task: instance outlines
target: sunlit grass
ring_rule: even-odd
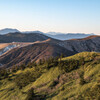
[[[76,100],[76,98],[80,95],[81,95],[85,92],[91,88],[93,88],[98,82],[96,81],[100,80],[100,63],[94,63],[94,59],[96,61],[95,59],[100,59],[100,53],[90,52],[81,52],[83,53],[79,53],[73,56],[62,58],[62,60],[75,59],[79,60],[81,56],[82,57],[85,59],[86,63],[83,65],[79,66],[79,68],[70,72],[65,74],[65,76],[70,78],[69,79],[68,81],[66,77],[66,81],[67,80],[65,83],[61,83],[61,79],[59,79],[57,78],[66,73],[61,70],[59,70],[58,66],[50,68],[51,69],[47,70],[44,67],[44,65],[42,65],[39,67],[43,69],[43,72],[39,78],[37,78],[35,82],[29,82],[31,83],[21,89],[18,88],[15,83],[14,80],[16,78],[16,74],[17,75],[28,72],[28,71],[33,72],[35,71],[35,68],[27,68],[23,70],[20,70],[16,72],[11,73],[9,76],[10,76],[12,80],[11,81],[6,78],[7,79],[0,80],[0,100],[25,100],[25,99],[27,95],[27,91],[33,87],[35,87],[35,92],[40,94],[45,94],[45,90],[41,92],[42,89],[47,90],[51,89],[52,90],[50,86],[52,85],[54,80],[57,79],[58,79],[58,84],[62,84],[58,86],[58,88],[53,87],[54,91],[49,93],[46,93],[47,95],[47,100],[63,100],[67,98],[69,98],[69,100]],[[79,84],[80,78],[75,79],[74,80],[73,75],[76,75],[72,73],[80,73],[82,70],[84,73],[84,78],[86,82],[84,85],[81,85]],[[38,88],[41,91],[39,92],[38,92]]]

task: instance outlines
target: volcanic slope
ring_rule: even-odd
[[[68,50],[65,48],[55,44],[49,43],[34,43],[36,44],[27,45],[29,46],[15,48],[11,50],[5,54],[0,57],[0,62],[3,66],[4,67],[10,67],[14,65],[19,65],[23,63],[23,64],[27,64],[29,62],[35,61],[37,62],[41,59],[47,59],[51,57],[55,57],[60,55],[63,54],[66,56],[69,56],[75,54],[75,52],[73,52],[69,50]]]

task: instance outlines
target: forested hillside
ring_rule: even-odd
[[[100,53],[92,52],[84,52],[68,57],[64,57],[62,54],[60,57],[52,58],[52,57],[47,60],[41,59],[38,63],[34,62],[28,63],[27,65],[15,66],[9,69],[1,68],[0,71],[0,100],[68,100],[100,100]]]

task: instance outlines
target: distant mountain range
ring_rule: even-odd
[[[74,39],[84,38],[88,36],[95,35],[93,33],[89,34],[81,33],[59,33],[53,32],[49,32],[44,35],[46,35],[53,38],[61,40],[65,40]]]
[[[84,38],[88,36],[95,35],[93,33],[89,34],[81,33],[66,33],[52,32],[45,33],[38,31],[29,31],[21,32],[18,30],[16,29],[7,28],[0,30],[0,34],[3,35],[10,33],[17,33],[15,32],[19,33],[17,32],[25,34],[36,33],[34,34],[38,33],[36,34],[42,34],[52,38],[62,40],[75,39]]]

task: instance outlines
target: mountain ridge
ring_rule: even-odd
[[[6,53],[7,54],[1,55],[0,59],[0,63],[5,66],[8,67],[8,66],[10,67],[14,64],[16,64],[21,63],[19,64],[25,63],[25,64],[29,62],[30,61],[34,61],[39,62],[40,59],[45,59],[43,58],[47,59],[51,57],[55,57],[59,55],[64,54],[66,56],[70,56],[80,52],[88,51],[89,52],[95,51],[96,52],[100,52],[100,44],[99,40],[100,42],[100,37],[98,36],[91,36],[85,39],[80,40],[82,41],[78,40],[79,41],[75,40],[69,40],[63,41],[50,38],[51,39],[47,38],[49,39],[42,41],[33,42],[33,44],[30,44],[24,47],[25,46],[21,47],[15,48]]]
[[[6,53],[7,54],[1,55],[0,59],[0,63],[4,66],[2,67],[10,67],[14,65],[19,65],[25,63],[23,64],[27,64],[29,62],[34,61],[39,62],[40,59],[47,59],[51,57],[53,57],[60,56],[62,52],[63,53],[64,53],[65,56],[69,56],[75,54],[75,53],[69,50],[65,49],[65,48],[55,44],[45,43],[34,43],[36,44],[32,44],[24,47],[19,48],[15,48]]]
[[[46,36],[42,34],[33,33],[27,34],[23,34],[20,32],[16,32],[14,33],[9,33],[4,35],[0,35],[0,43],[5,43],[18,42],[29,42],[42,41],[47,39],[51,37]]]
[[[72,40],[86,40],[98,37],[100,37],[100,35],[92,35],[84,38],[78,39],[69,39]]]

